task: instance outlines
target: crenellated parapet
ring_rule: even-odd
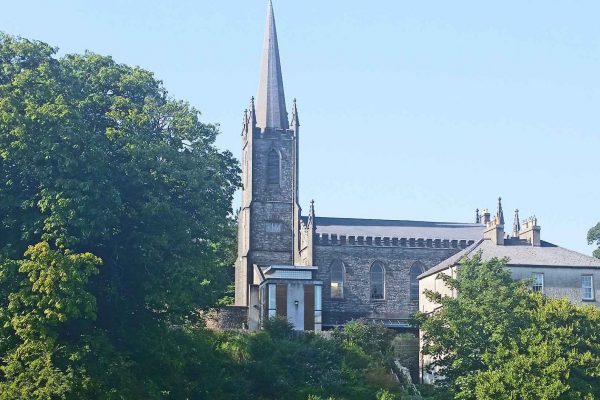
[[[313,236],[313,245],[318,246],[362,246],[385,247],[425,248],[436,249],[463,249],[474,243],[474,240],[458,239],[422,238],[408,238],[377,236],[347,235],[342,235],[322,233],[315,233]]]

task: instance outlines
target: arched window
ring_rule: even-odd
[[[331,299],[342,299],[344,296],[344,282],[345,268],[343,262],[339,260],[334,260],[330,266],[331,284]]]
[[[425,267],[421,262],[417,261],[417,262],[413,263],[410,269],[409,276],[410,274],[410,301],[419,301],[419,285],[418,276],[425,271]]]
[[[384,299],[385,291],[385,269],[383,265],[380,261],[375,261],[371,267],[370,276],[371,299],[376,300],[380,300]]]
[[[278,153],[274,148],[268,153],[267,162],[267,184],[280,184],[280,158]]]

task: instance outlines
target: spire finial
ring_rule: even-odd
[[[314,200],[315,199],[311,200],[310,205],[308,217],[307,222],[307,227],[314,230],[316,229],[315,226],[315,215],[314,204]]]
[[[252,95],[250,102],[250,108],[249,112],[250,116],[250,123],[252,128],[255,128],[257,124],[256,112],[255,105],[254,97]]]
[[[299,127],[300,125],[297,107],[296,98],[293,99],[292,111],[291,126],[293,126],[295,128]]]
[[[287,116],[278,44],[274,15],[271,1],[269,1],[267,16],[266,30],[264,38],[262,61],[261,71],[257,97],[257,126],[263,128],[284,129],[288,129],[289,125]]]
[[[501,197],[500,196],[498,199],[498,208],[497,215],[498,223],[504,225],[505,222],[503,212],[501,200],[502,201]]]
[[[519,210],[517,209],[515,209],[515,213],[513,227],[513,231],[512,233],[513,237],[517,238],[519,237],[519,233],[521,229],[519,217]]]
[[[244,110],[243,121],[243,126],[242,135],[244,135],[247,130],[249,121],[248,118],[248,109],[246,109]]]

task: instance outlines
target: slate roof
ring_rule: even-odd
[[[482,251],[482,261],[490,260],[495,257],[498,258],[509,257],[508,266],[532,266],[555,267],[588,268],[600,268],[600,260],[553,244],[545,241],[541,241],[541,246],[533,246],[517,241],[512,240],[507,242],[507,245],[495,245],[490,239],[482,239],[420,275],[419,279],[426,277],[444,270],[456,264],[465,256]]]
[[[321,234],[352,235],[361,236],[436,239],[461,240],[477,240],[483,237],[483,224],[465,223],[418,221],[347,218],[323,217],[315,217],[316,233]],[[307,223],[307,217],[302,217],[303,221]]]

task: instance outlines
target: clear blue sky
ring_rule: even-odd
[[[600,128],[600,2],[505,1],[492,3],[475,1],[294,1],[274,0],[274,4],[288,105],[297,97],[301,121],[300,191],[303,208],[314,197],[318,216],[334,216],[451,221],[473,221],[475,207],[495,209],[497,196],[503,196],[507,225],[511,225],[514,208],[519,207],[522,217],[537,214],[544,239],[590,255],[592,248],[586,245],[586,231],[600,220]],[[24,0],[3,2],[0,18],[0,31],[41,40],[59,47],[62,53],[89,50],[154,71],[174,97],[185,99],[202,111],[204,121],[220,123],[222,132],[218,144],[239,156],[242,113],[257,86],[266,10],[266,0],[210,1]]]

